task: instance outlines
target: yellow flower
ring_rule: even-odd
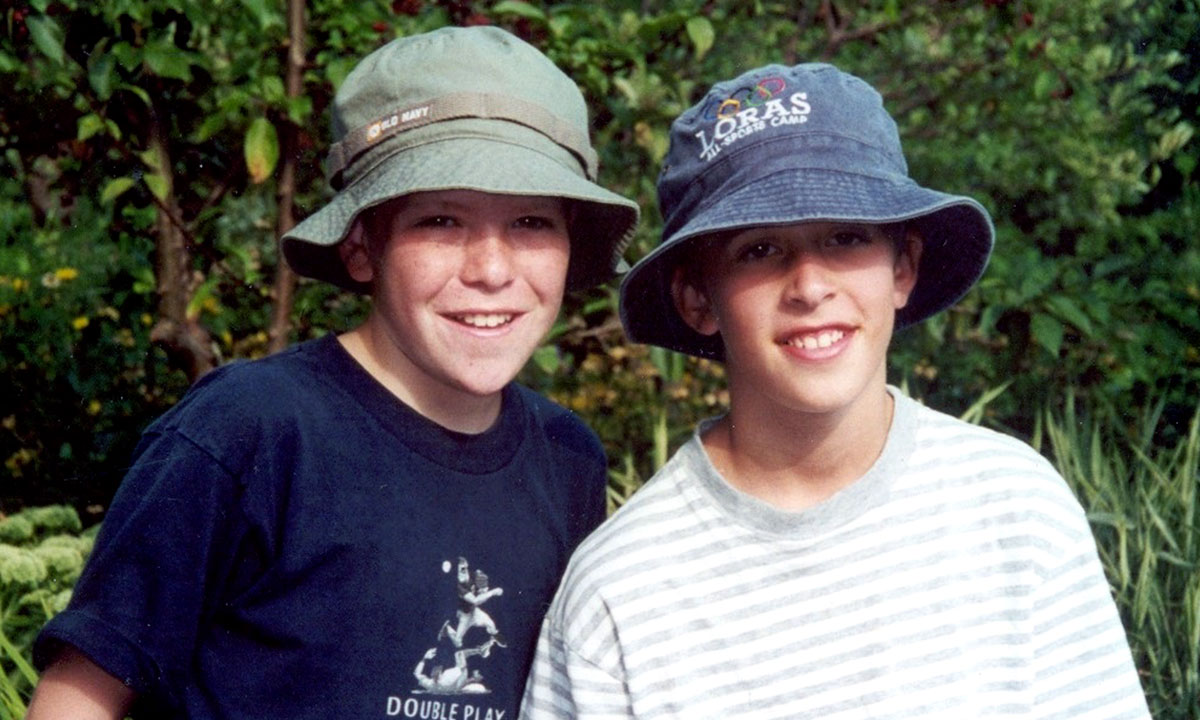
[[[101,412],[102,408],[101,402],[93,398],[88,404],[87,409],[87,413],[92,416],[96,416]]]
[[[20,292],[28,288],[29,284],[25,278],[14,278],[11,284],[14,291]]]
[[[84,316],[80,316],[75,318],[72,322],[72,326],[77,330],[81,330],[87,327],[90,323],[89,317]]]
[[[79,273],[77,269],[69,267],[55,269],[54,274],[58,280],[64,280],[68,281],[77,278]]]

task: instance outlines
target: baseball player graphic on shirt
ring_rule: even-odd
[[[437,635],[438,642],[448,637],[454,649],[454,666],[433,665],[428,669],[438,654],[437,647],[429,648],[414,669],[413,674],[422,692],[445,695],[482,694],[490,692],[480,671],[468,669],[468,659],[474,657],[488,658],[495,647],[505,648],[506,644],[493,619],[481,606],[490,600],[503,595],[503,589],[490,587],[487,574],[477,568],[472,574],[469,562],[460,556],[456,564],[456,589],[458,604],[455,620],[444,621]],[[478,646],[464,648],[463,644],[471,628],[481,628],[488,637]],[[452,566],[447,560],[443,565],[443,572],[449,573]]]
[[[493,620],[481,606],[489,600],[503,594],[503,588],[489,588],[488,576],[477,568],[472,576],[467,559],[459,557],[457,565],[457,592],[459,600],[455,626],[451,628],[450,621],[445,622],[439,632],[438,639],[448,636],[456,648],[461,648],[466,634],[471,628],[479,627],[484,629],[494,644],[505,647],[504,641]]]

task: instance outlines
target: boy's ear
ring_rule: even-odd
[[[719,330],[708,294],[691,282],[683,267],[676,267],[673,274],[671,285],[672,296],[676,310],[687,325],[702,335],[715,335]]]
[[[910,228],[904,238],[897,254],[894,272],[895,304],[896,310],[905,307],[917,282],[919,265],[923,249],[923,239],[919,232]]]
[[[364,225],[361,218],[356,218],[347,236],[337,247],[339,255],[350,277],[359,283],[369,283],[373,280],[374,270],[368,250],[364,230]]]

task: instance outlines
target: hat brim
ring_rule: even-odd
[[[486,193],[559,197],[572,201],[574,207],[567,289],[581,289],[609,280],[637,226],[639,213],[637,204],[596,184],[557,159],[532,148],[533,142],[509,142],[491,137],[457,136],[391,150],[382,147],[373,167],[333,196],[327,204],[281,237],[281,250],[289,265],[302,276],[319,279],[356,292],[368,292],[369,288],[349,277],[336,247],[348,234],[356,217],[365,209],[411,193],[438,190],[472,190]]]
[[[620,314],[629,339],[700,357],[723,360],[723,344],[719,335],[703,336],[684,323],[675,308],[670,287],[679,252],[696,239],[716,233],[755,227],[822,221],[885,224],[908,222],[922,234],[923,246],[917,283],[905,307],[896,312],[896,330],[916,323],[956,303],[982,275],[995,240],[989,213],[975,200],[924,188],[903,176],[885,178],[823,169],[805,168],[781,171],[726,194],[717,194],[716,202],[698,211],[626,274],[620,288]]]

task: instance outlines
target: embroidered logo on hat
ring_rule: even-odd
[[[772,127],[805,123],[813,109],[808,100],[808,93],[802,91],[794,92],[785,97],[788,83],[780,76],[770,76],[760,80],[751,88],[743,89],[717,103],[714,97],[710,104],[715,104],[712,125],[707,129],[702,129],[694,135],[700,142],[699,157],[706,162],[714,160],[724,149],[744,138]]]

